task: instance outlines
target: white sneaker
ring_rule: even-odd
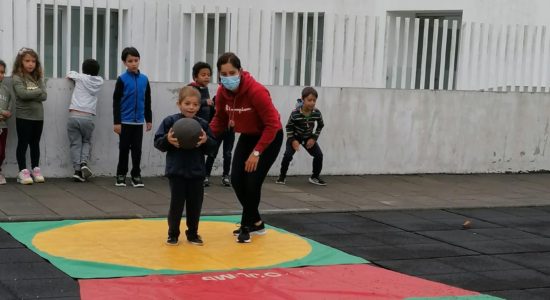
[[[3,174],[0,173],[0,185],[5,185],[6,183],[6,179]]]
[[[43,176],[39,167],[35,167],[32,172],[32,176],[34,180],[35,183],[44,183],[45,181],[44,177]]]
[[[33,184],[33,180],[30,175],[30,171],[28,169],[24,169],[20,171],[17,178],[17,182],[24,185],[28,185]]]

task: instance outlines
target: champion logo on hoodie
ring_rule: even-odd
[[[234,112],[239,113],[239,114],[243,112],[247,112],[252,110],[253,109],[249,107],[233,108],[226,104],[225,110],[228,112]]]

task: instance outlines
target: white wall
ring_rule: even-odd
[[[323,114],[326,125],[319,140],[325,155],[323,174],[371,174],[508,172],[550,170],[550,154],[546,156],[546,148],[550,146],[550,100],[545,94],[529,93],[503,93],[483,92],[332,88],[320,88],[318,106]],[[46,176],[67,176],[72,173],[66,132],[67,110],[72,86],[64,79],[51,79],[47,82],[49,98],[45,103],[46,122],[41,144],[41,165]],[[113,175],[118,161],[118,138],[112,131],[112,93],[115,82],[107,81],[101,93],[93,145],[91,168],[99,175]],[[178,89],[183,84],[169,83],[152,83],[153,101],[154,131],[164,116],[177,112],[175,102]],[[144,176],[159,175],[163,173],[164,159],[161,153],[153,147],[153,131],[144,135],[142,164]],[[300,87],[269,86],[274,102],[278,108],[284,125],[300,91]],[[16,175],[17,169],[15,157],[16,137],[14,123],[11,119],[5,173],[11,177]],[[311,170],[311,159],[305,151],[299,151],[290,169],[289,174],[309,174]],[[273,176],[277,174],[284,149],[270,172]]]

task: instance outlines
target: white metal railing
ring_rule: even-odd
[[[459,19],[418,18],[393,15],[383,17],[312,11],[275,11],[258,8],[191,6],[179,0],[148,1],[142,0],[0,0],[0,35],[4,44],[0,49],[0,57],[10,63],[21,46],[37,48],[45,67],[47,76],[62,77],[71,69],[78,69],[87,57],[97,58],[102,67],[102,74],[107,79],[113,79],[122,72],[123,66],[119,58],[122,48],[132,45],[140,51],[142,58],[141,67],[152,81],[170,81],[187,82],[191,80],[191,67],[197,60],[203,60],[213,65],[213,82],[217,81],[216,61],[219,54],[228,51],[235,51],[242,60],[243,67],[248,70],[262,83],[274,85],[308,85],[413,89],[486,90],[550,92],[550,71],[546,66],[550,59],[550,37],[546,26],[463,22]]]
[[[534,25],[491,24],[471,22],[459,23],[455,20],[443,20],[424,18],[405,18],[388,16],[386,26],[386,88],[446,89],[534,92],[550,92],[550,78],[547,66],[550,56],[550,39],[546,26]],[[411,30],[413,46],[409,45]]]

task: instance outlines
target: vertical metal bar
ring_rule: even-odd
[[[218,56],[219,48],[219,37],[220,17],[219,8],[217,5],[215,8],[215,13],[214,18],[215,16],[214,25],[214,45],[213,54],[212,67],[213,71],[212,78],[212,82],[217,82],[217,71],[216,64]]]
[[[276,16],[274,11],[271,12],[270,21],[270,43],[268,48],[269,50],[269,68],[268,72],[269,76],[269,83],[272,85],[276,84],[275,83],[275,73],[274,69],[275,67],[274,47],[275,41],[275,22]]]
[[[543,86],[543,73],[545,68],[543,68],[545,60],[545,56],[544,54],[545,50],[546,30],[546,26],[542,25],[541,24],[540,31],[540,44],[538,48],[539,49],[539,53],[537,57],[539,58],[539,63],[537,75],[538,80],[536,84],[537,86],[537,92],[542,92],[544,91]]]
[[[549,36],[548,27],[545,25],[543,25],[542,30],[542,57],[543,61],[542,62],[542,66],[546,66],[548,65],[549,41]],[[549,92],[547,81],[548,79],[548,68],[543,67],[542,69],[541,67],[541,85],[543,89],[542,91],[547,92]]]
[[[391,81],[391,88],[396,88],[397,86],[397,71],[398,69],[399,55],[400,37],[401,17],[397,17],[395,18],[394,43],[394,50],[393,54],[394,54],[392,65],[393,64],[392,68]]]
[[[312,48],[311,69],[311,76],[310,85],[312,86],[316,86],[316,74],[317,58],[317,54],[318,32],[318,20],[319,16],[318,12],[314,12],[313,19],[313,41]]]
[[[183,5],[180,1],[179,8],[178,18],[179,20],[179,33],[178,37],[179,43],[178,47],[179,51],[178,50],[179,55],[177,55],[179,58],[179,66],[182,67],[185,65],[185,59],[184,42],[183,44],[184,38],[184,22],[185,16],[183,8]],[[178,81],[182,82],[183,80],[184,82],[184,77],[185,71],[181,70],[182,69],[177,68],[178,72]]]
[[[460,68],[458,70],[459,80],[457,83],[457,87],[461,89],[469,89],[469,72],[470,48],[471,34],[473,23],[469,23],[463,22],[460,34],[460,42],[459,46],[460,48],[457,55],[460,55],[459,60],[460,64]]]
[[[28,46],[34,49],[38,49],[38,30],[37,32],[38,26],[38,6],[36,0],[30,0],[28,12],[28,20],[29,20],[27,28],[27,40]],[[1,57],[5,57],[2,53],[0,52]],[[15,52],[13,50],[12,54]],[[4,38],[1,39],[4,40]]]
[[[53,69],[52,67],[53,72],[52,77],[55,78],[58,76],[58,5],[57,0],[54,0],[53,10],[53,61]]]
[[[507,48],[509,48],[509,61],[507,64],[508,68],[507,73],[507,89],[509,85],[511,91],[515,90],[515,81],[516,75],[515,68],[516,54],[517,38],[516,34],[517,26],[509,25],[507,29],[509,33],[508,42]]]
[[[477,76],[475,83],[477,84],[476,89],[479,90],[486,90],[487,85],[486,82],[487,76],[486,78],[487,60],[488,62],[487,55],[487,48],[488,31],[487,24],[483,23],[480,23],[479,46],[479,51],[475,53],[477,54],[478,60],[477,64],[479,68]]]
[[[281,29],[280,33],[279,64],[279,72],[278,85],[284,85],[284,70],[285,50],[286,28],[286,13],[287,12],[283,11],[281,17]]]
[[[497,90],[505,90],[506,82],[505,84],[506,74],[505,64],[506,46],[506,40],[505,25],[501,24],[499,27],[498,36],[498,41],[496,44],[498,55],[498,59],[496,60],[494,69],[496,74],[495,74],[497,78],[496,85]]]
[[[92,58],[95,59],[97,58],[97,8],[96,1],[94,0],[92,2],[93,6],[92,25]]]
[[[123,17],[122,0],[119,0],[118,7],[118,33],[117,50],[117,54],[119,54],[122,52],[123,30]],[[117,74],[120,74],[122,70],[122,63],[119,59],[117,65]]]
[[[410,21],[410,18],[406,17],[408,18],[405,18],[404,31],[404,39],[403,54],[402,61],[401,78],[400,89],[406,89],[407,73],[408,63],[409,43]]]
[[[167,62],[168,60],[167,67],[167,77],[166,77],[168,81],[175,81],[175,78],[172,77],[172,64],[171,62],[173,61],[172,56],[173,51],[172,46],[172,29],[173,25],[172,10],[172,3],[170,0],[167,4],[167,42],[168,45],[167,50]]]
[[[364,16],[356,16],[356,21],[354,31],[355,31],[354,48],[354,55],[355,59],[351,74],[352,74],[352,82],[353,86],[364,87],[363,80],[363,75],[365,68],[364,53],[365,55],[365,33],[366,25],[364,20]]]
[[[415,90],[416,86],[416,80],[417,76],[416,72],[417,68],[418,46],[419,32],[420,19],[415,17],[414,22],[413,44],[412,54],[411,75],[411,84],[410,88]]]
[[[434,22],[434,26],[432,40],[431,60],[430,73],[430,78],[429,87],[432,91],[435,87],[435,76],[436,72],[437,52],[437,44],[439,32],[439,19],[435,19]]]
[[[540,48],[541,30],[539,26],[535,26],[535,32],[533,44],[534,45],[531,68],[532,72],[530,85],[532,86],[532,92],[539,92],[540,90],[539,80],[540,66],[541,63],[540,58]]]
[[[518,47],[518,51],[516,56],[517,68],[519,76],[517,77],[519,77],[516,81],[517,88],[519,91],[523,91],[524,81],[524,74],[523,70],[525,69],[524,57],[524,53],[525,35],[525,30],[526,26],[521,26],[520,24],[519,38]]]
[[[293,14],[292,33],[291,55],[290,68],[290,85],[296,85],[295,79],[296,75],[296,70],[297,48],[297,42],[298,20],[298,12],[294,12]]]
[[[154,68],[154,76],[153,80],[161,81],[160,74],[160,66],[161,62],[160,57],[161,42],[160,31],[160,24],[161,22],[159,16],[160,16],[159,7],[159,2],[155,0],[155,10],[154,14],[155,18],[154,22],[155,30],[155,35],[154,39],[155,43],[155,49],[154,53],[155,53],[153,60]]]
[[[303,14],[302,33],[302,46],[301,57],[300,78],[300,85],[303,86],[305,85],[306,65],[306,61],[307,39],[307,30],[308,16],[308,12],[304,12]]]
[[[230,14],[229,8],[227,8],[226,13],[226,23],[225,42],[225,52],[228,52],[230,48],[230,30],[231,18],[233,18],[232,14]]]
[[[71,69],[71,40],[72,18],[72,9],[71,0],[67,0],[67,12],[66,17],[67,27],[66,48],[66,72],[64,73],[68,73]]]
[[[191,9],[191,14],[190,35],[190,57],[189,61],[192,66],[195,62],[195,57],[196,27],[196,14],[195,9],[193,6]],[[190,78],[192,79],[192,70],[188,70]]]
[[[44,64],[45,44],[45,0],[41,0],[40,7],[40,55],[40,61]]]
[[[489,88],[489,90],[498,91],[498,80],[499,76],[498,72],[495,72],[495,69],[498,68],[499,50],[498,46],[499,38],[499,34],[498,29],[494,24],[489,24],[489,29],[488,33],[489,39],[487,43],[488,50],[487,65],[487,70],[484,75],[486,84],[486,88]]]
[[[447,90],[453,90],[454,88],[454,77],[455,69],[456,51],[457,35],[458,23],[457,19],[452,21],[451,42],[450,56],[449,65],[449,69],[447,86]]]
[[[388,82],[388,72],[389,48],[388,50],[389,43],[389,39],[391,23],[391,16],[387,15],[386,17],[386,21],[384,29],[384,41],[380,48],[382,48],[382,53],[383,62],[382,66],[381,75],[379,78],[384,87],[388,88],[389,87]],[[391,85],[391,80],[390,83]]]
[[[110,1],[106,1],[105,23],[105,27],[104,42],[105,46],[104,53],[104,77],[107,81],[109,79],[110,67],[110,35],[111,17],[111,13]]]
[[[428,41],[428,37],[429,19],[425,18],[424,21],[423,43],[423,45],[421,63],[421,74],[420,89],[425,89],[426,66]]]
[[[79,14],[80,18],[79,20],[80,24],[79,29],[80,33],[79,38],[79,59],[78,66],[81,73],[82,71],[82,64],[84,60],[84,38],[85,30],[84,32],[85,20],[85,10],[84,1],[80,0],[80,7]]]
[[[368,16],[364,16],[364,26],[362,27],[364,30],[363,38],[362,42],[363,63],[361,70],[361,79],[360,77],[361,86],[365,87],[367,86],[369,69],[368,55],[370,47],[370,45],[368,42],[368,38],[370,38],[370,36],[369,31],[371,26],[369,26],[369,18]]]
[[[202,59],[203,62],[206,62],[207,48],[208,27],[208,16],[205,5],[204,7],[203,5],[203,23],[204,29],[203,40]]]
[[[443,23],[442,33],[441,52],[440,63],[439,82],[438,87],[439,91],[444,89],[445,69],[446,71],[445,65],[446,67],[446,53],[448,24],[448,20],[444,20]]]

